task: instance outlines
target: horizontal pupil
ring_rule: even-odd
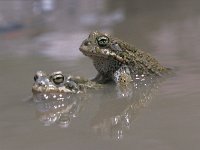
[[[58,76],[53,79],[53,80],[55,84],[59,84],[64,81],[64,77],[62,76]]]
[[[63,77],[58,77],[55,79],[59,79],[57,80],[62,79],[63,79]]]

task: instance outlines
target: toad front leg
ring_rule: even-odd
[[[130,70],[127,65],[122,65],[118,70],[114,72],[113,77],[113,79],[117,85],[123,86],[127,86],[129,83],[133,81],[133,79],[132,79]]]

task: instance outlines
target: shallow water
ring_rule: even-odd
[[[70,8],[64,9],[60,3],[61,10],[52,14],[55,20],[51,23],[54,28],[54,32],[48,32],[37,37],[33,38],[26,38],[26,36],[9,40],[1,39],[0,44],[0,62],[1,74],[0,78],[1,88],[0,93],[1,97],[0,104],[0,150],[47,149],[86,149],[131,149],[166,150],[186,150],[190,149],[197,150],[200,148],[200,133],[199,129],[200,123],[200,112],[199,108],[200,104],[200,87],[199,83],[200,79],[200,53],[199,49],[200,33],[199,29],[200,23],[199,2],[195,1],[183,1],[163,2],[155,0],[151,3],[146,3],[137,1],[128,3],[124,2],[119,2],[115,3],[111,0],[109,1],[103,1],[96,6],[96,2],[90,4],[91,7],[80,4],[73,4],[73,6],[80,5],[82,6],[79,11],[71,12],[72,7],[66,16],[62,13]],[[123,113],[133,102],[136,94],[127,101],[122,98],[118,99],[116,91],[113,86],[109,86],[104,90],[96,91],[84,100],[80,102],[81,109],[71,118],[70,124],[64,127],[57,122],[52,124],[46,124],[41,119],[41,109],[44,105],[38,105],[32,102],[26,102],[32,96],[31,89],[34,74],[38,70],[43,70],[49,73],[57,70],[61,70],[67,74],[80,75],[89,78],[94,77],[96,73],[91,61],[80,53],[78,48],[82,40],[87,37],[88,33],[93,29],[98,29],[109,32],[149,52],[158,59],[163,64],[174,69],[175,75],[159,83],[158,87],[153,92],[149,101],[135,112],[131,111],[131,123],[127,125],[122,123],[122,126],[112,126],[111,123],[116,121],[113,117]],[[64,15],[67,19],[63,19]],[[87,18],[84,20],[79,18]]]

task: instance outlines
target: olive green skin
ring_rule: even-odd
[[[37,71],[34,77],[34,83],[32,87],[32,92],[35,93],[83,93],[87,90],[85,89],[94,89],[100,87],[100,85],[96,84],[96,83],[78,76],[74,77],[69,75],[68,76],[63,74],[61,71],[57,71],[50,74],[46,74],[45,72],[41,71]]]
[[[164,73],[168,71],[168,69],[160,64],[157,60],[148,53],[133,46],[132,46],[126,42],[119,39],[115,38],[108,34],[96,31],[91,33],[90,33],[88,38],[82,42],[81,46],[80,47],[80,51],[85,55],[89,57],[93,60],[93,63],[98,72],[98,75],[93,80],[100,83],[104,83],[111,80],[115,81],[116,83],[125,84],[125,85],[132,81],[137,77],[140,76],[144,77],[145,76],[153,75],[160,76]],[[104,43],[107,36],[107,42],[104,46],[100,46],[99,42],[103,36],[104,37],[105,37],[104,41],[100,41]]]

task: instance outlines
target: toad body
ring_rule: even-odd
[[[61,71],[57,71],[50,74],[46,74],[45,72],[41,71],[37,71],[34,77],[34,83],[32,87],[32,92],[35,93],[84,93],[86,89],[91,89],[100,87],[96,83],[78,76],[74,77],[69,75],[64,75]]]
[[[99,83],[105,83],[111,80],[118,84],[126,85],[135,79],[139,77],[143,77],[151,75],[156,76],[160,76],[169,70],[163,66],[154,58],[150,54],[131,45],[119,39],[115,38],[108,34],[96,31],[91,33],[90,33],[88,38],[83,41],[80,47],[80,51],[85,55],[91,58],[95,67],[98,72],[98,74],[93,80]]]

